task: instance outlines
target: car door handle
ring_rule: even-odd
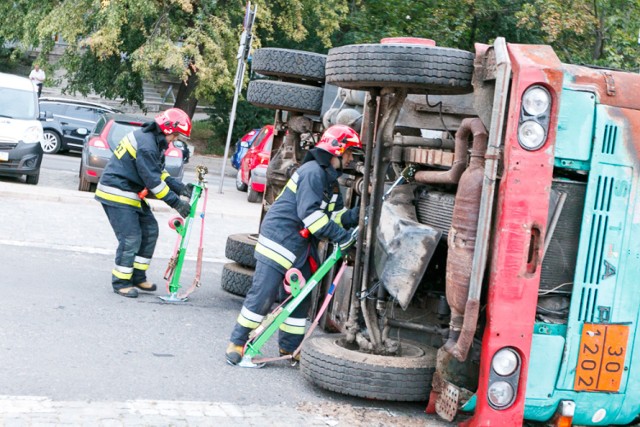
[[[61,125],[67,125],[70,123],[66,122],[60,122]]]

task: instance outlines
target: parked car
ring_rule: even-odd
[[[40,97],[40,110],[53,113],[53,118],[43,121],[44,141],[42,145],[44,153],[51,154],[73,150],[82,151],[85,138],[94,127],[101,116],[106,113],[118,113],[119,111],[109,106],[96,103],[69,99]]]
[[[42,148],[43,132],[40,120],[45,118],[45,114],[39,111],[37,90],[29,79],[9,74],[0,73],[0,175],[17,176],[26,175],[26,183],[34,185],[38,183],[43,153]]]
[[[254,129],[245,134],[245,135],[236,142],[236,148],[234,153],[231,158],[231,164],[235,169],[239,169],[242,158],[246,155],[246,153],[252,145],[256,137],[259,133],[260,129]]]
[[[242,159],[236,180],[236,188],[240,191],[248,191],[247,198],[249,202],[260,202],[266,183],[266,170],[269,164],[270,156],[273,140],[273,125],[265,125],[254,139],[253,145]]]
[[[128,133],[135,130],[150,120],[148,117],[123,114],[105,114],[98,121],[87,139],[82,152],[79,174],[79,180],[78,191],[94,191],[105,167],[122,138]],[[165,169],[171,176],[182,179],[184,173],[183,150],[182,142],[170,143],[165,153]]]

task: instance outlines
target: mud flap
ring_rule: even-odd
[[[413,186],[405,185],[395,189],[383,204],[377,234],[375,257],[376,271],[380,280],[391,296],[397,300],[403,310],[407,308],[421,280],[440,239],[442,232],[418,222],[413,201]]]

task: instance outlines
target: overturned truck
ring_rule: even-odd
[[[468,425],[521,425],[524,419],[543,422],[554,418],[583,425],[628,424],[640,414],[640,356],[635,355],[639,308],[640,230],[638,176],[640,141],[640,76],[630,73],[562,64],[550,46],[508,44],[499,37],[493,45],[476,44],[474,53],[439,47],[429,40],[404,38],[333,48],[327,56],[283,49],[262,48],[253,55],[253,72],[265,78],[251,80],[246,98],[252,103],[276,110],[274,140],[263,203],[265,213],[323,128],[338,122],[359,130],[365,149],[364,159],[340,178],[346,203],[362,206],[357,250],[346,259],[350,266],[323,321],[325,329],[339,333],[309,338],[303,349],[301,367],[304,377],[326,390],[373,399],[428,402],[427,409],[450,421],[466,413]],[[226,256],[241,262],[224,266],[223,285],[240,295],[251,282],[251,237],[231,236]],[[412,179],[381,199],[388,186],[407,170]]]

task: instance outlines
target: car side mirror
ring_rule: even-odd
[[[184,143],[181,141],[177,140],[173,142],[174,147],[180,149],[184,148]]]
[[[241,147],[246,148],[250,147],[249,146],[248,142],[244,141],[246,142],[241,142]]]
[[[78,135],[85,136],[89,134],[89,133],[88,129],[84,128],[80,127],[82,128],[78,128],[76,131]]]
[[[52,121],[53,119],[53,113],[50,111],[41,111],[40,110],[38,119],[42,121]]]

